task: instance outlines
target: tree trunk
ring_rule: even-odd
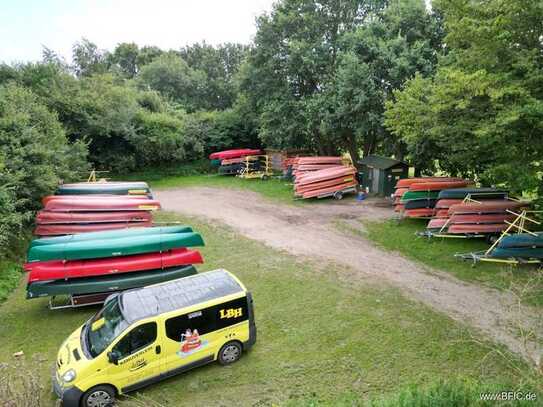
[[[359,168],[358,167],[358,163],[360,159],[360,156],[357,143],[356,142],[356,138],[352,130],[347,131],[345,138],[347,150],[355,167]]]

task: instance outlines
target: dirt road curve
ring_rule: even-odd
[[[295,207],[271,202],[252,192],[204,187],[157,191],[156,195],[165,210],[202,217],[222,222],[245,236],[262,242],[274,248],[285,250],[297,256],[308,256],[314,259],[321,258],[348,266],[363,278],[387,282],[402,289],[409,295],[455,319],[473,326],[495,341],[506,345],[509,349],[541,367],[541,350],[534,341],[524,342],[518,335],[519,328],[536,333],[539,339],[543,338],[543,326],[535,310],[524,308],[519,309],[513,296],[505,293],[462,282],[457,279],[408,260],[399,255],[381,250],[362,238],[344,234],[331,223],[338,219],[369,218],[373,219],[391,217],[390,209],[377,207],[373,202],[340,201],[307,207]]]

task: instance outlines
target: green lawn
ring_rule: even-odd
[[[520,384],[534,390],[537,380],[525,365],[502,349],[507,358],[487,354],[494,347],[485,341],[477,343],[473,332],[448,318],[402,296],[397,290],[360,283],[350,284],[337,278],[338,266],[307,263],[245,238],[224,227],[163,213],[158,215],[162,221],[179,220],[189,223],[204,236],[207,245],[202,251],[206,260],[200,271],[223,267],[237,274],[254,294],[258,336],[256,347],[235,365],[223,367],[213,364],[142,390],[144,396],[164,405],[214,406],[219,405],[264,405],[281,404],[314,406],[318,404],[333,405],[339,404],[352,405],[358,400],[384,396],[392,397],[407,385],[430,385],[440,380],[446,381],[467,380],[483,389],[495,388],[495,383]],[[22,350],[28,363],[39,377],[46,405],[54,405],[50,393],[50,373],[58,348],[65,337],[97,309],[86,309],[49,311],[45,307],[46,299],[24,300],[24,282],[19,286],[0,307],[0,342],[2,346],[0,362],[14,363],[13,353]]]
[[[506,266],[495,263],[478,263],[474,268],[472,262],[460,260],[454,257],[454,253],[464,253],[487,250],[490,245],[481,239],[421,238],[414,234],[425,229],[426,221],[411,219],[405,219],[398,223],[395,219],[382,222],[363,222],[366,230],[365,236],[387,250],[397,251],[409,258],[419,261],[434,268],[448,272],[465,281],[476,282],[500,289],[511,289],[517,292],[522,289],[527,288],[523,299],[525,303],[539,306],[543,306],[543,272],[535,266]]]
[[[281,180],[279,174],[267,180],[253,179],[244,179],[233,176],[218,175],[215,168],[206,167],[204,163],[198,162],[177,168],[161,169],[154,169],[123,175],[117,175],[112,178],[121,180],[144,180],[149,183],[153,189],[189,187],[212,187],[236,189],[244,189],[256,192],[269,199],[289,204],[298,204],[306,201],[294,200],[293,187],[291,181]]]

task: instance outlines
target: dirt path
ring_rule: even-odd
[[[399,287],[411,296],[459,321],[466,323],[478,329],[495,341],[505,345],[512,351],[541,367],[541,350],[535,341],[524,342],[518,335],[519,328],[536,333],[539,339],[543,338],[541,319],[534,310],[518,306],[513,296],[507,293],[463,282],[451,276],[410,261],[397,254],[383,251],[362,238],[344,234],[331,224],[339,219],[367,218],[372,219],[391,217],[391,209],[378,207],[372,201],[358,202],[352,200],[319,204],[309,207],[298,207],[273,203],[252,192],[200,187],[158,191],[156,195],[165,210],[203,217],[224,223],[245,236],[262,242],[274,248],[285,250],[295,255],[324,259],[349,266],[362,278],[378,279]]]

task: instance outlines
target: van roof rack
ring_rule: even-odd
[[[244,288],[239,283],[229,272],[223,269],[215,270],[145,287],[122,292],[119,299],[124,318],[130,323],[146,318],[186,307],[225,296],[244,292]]]

